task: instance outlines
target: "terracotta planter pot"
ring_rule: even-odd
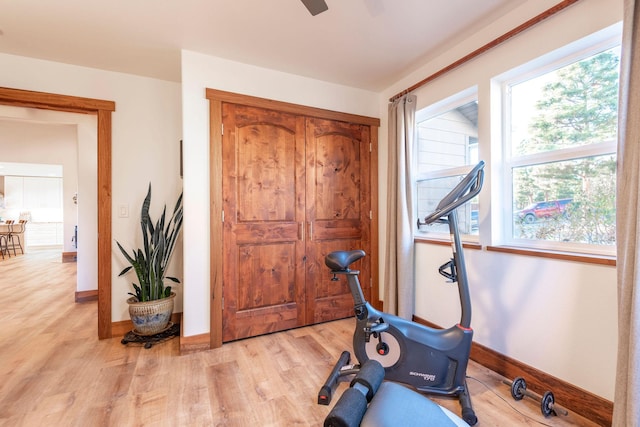
[[[174,301],[176,294],[172,292],[169,297],[158,300],[143,302],[139,302],[134,296],[128,299],[130,317],[134,325],[134,333],[141,335],[153,335],[161,332],[168,328],[171,317],[173,311]]]

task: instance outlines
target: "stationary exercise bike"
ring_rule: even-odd
[[[422,223],[418,220],[418,226],[437,222],[448,224],[452,241],[453,258],[439,267],[439,273],[452,282],[457,282],[461,307],[461,322],[447,329],[435,329],[376,310],[366,301],[358,279],[359,271],[351,270],[350,265],[366,255],[362,250],[332,252],[326,256],[325,263],[330,269],[335,281],[338,275],[345,275],[354,300],[356,326],[353,338],[353,348],[360,365],[350,365],[348,352],[344,352],[318,395],[318,403],[328,404],[331,399],[331,393],[340,376],[357,373],[359,367],[371,359],[378,361],[385,369],[384,379],[409,385],[422,393],[458,397],[462,408],[462,418],[471,426],[478,422],[471,403],[466,382],[466,373],[473,334],[471,327],[471,303],[462,245],[459,235],[457,209],[471,200],[481,191],[484,174],[484,162],[479,162],[440,202],[433,213],[427,216]]]

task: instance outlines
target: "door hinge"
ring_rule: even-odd
[[[224,224],[225,218],[225,213],[223,209],[221,212],[221,222],[223,222]]]
[[[373,214],[371,209],[369,213],[370,220],[373,220]]]
[[[370,145],[370,154],[373,150],[373,147],[371,142]]]
[[[224,125],[225,124],[221,123],[221,135],[224,135]]]
[[[373,282],[371,277],[370,280],[370,286],[369,286],[372,290],[373,286]]]

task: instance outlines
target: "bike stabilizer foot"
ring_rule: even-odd
[[[347,351],[343,351],[339,359],[336,363],[324,384],[322,386],[318,394],[318,404],[326,405],[330,404],[333,392],[335,389],[339,378],[342,374],[342,369],[350,363],[350,353]]]

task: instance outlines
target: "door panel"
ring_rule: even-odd
[[[224,258],[223,269],[223,342],[295,327],[304,324],[305,309],[303,228],[304,224],[304,118],[268,110],[224,103],[222,108],[224,131],[222,142],[223,170],[223,206],[224,214],[223,237]]]
[[[320,255],[318,259],[312,259],[309,254],[307,265],[307,306],[311,307],[307,312],[307,322],[310,324],[350,317],[354,316],[354,302],[344,275],[337,276],[338,281],[332,281],[332,276],[324,263],[325,256],[333,251],[362,249],[364,244],[362,240],[335,239],[323,242],[318,240],[313,246],[312,253]],[[351,265],[351,269],[360,271],[360,278],[366,298],[369,299],[368,274],[370,263],[369,258],[366,257]]]
[[[368,253],[370,242],[370,208],[369,166],[370,150],[369,127],[342,122],[309,118],[307,122],[306,142],[307,156],[306,218],[309,235],[306,244],[307,263],[306,276],[307,300],[307,313],[306,320],[308,324],[353,316],[353,299],[344,280],[332,281],[328,269],[324,264],[324,258],[330,251],[360,249]],[[366,257],[353,267],[360,270],[360,278],[365,296],[369,297],[370,259]]]
[[[222,138],[223,252],[223,342],[325,321],[353,316],[353,300],[345,280],[332,281],[323,257],[333,250],[370,249],[371,206],[370,171],[370,127],[337,121],[317,119],[255,107],[222,103],[224,133]],[[371,262],[367,256],[352,267],[360,270],[365,296],[369,296]]]

